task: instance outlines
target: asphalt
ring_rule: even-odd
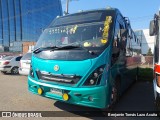
[[[9,75],[11,74],[4,75],[0,73],[0,83],[1,81],[0,88],[0,111],[21,111],[19,112],[26,111],[62,111],[56,113],[61,115],[59,116],[54,117],[54,119],[63,119],[67,120],[72,119],[106,119],[113,120],[119,118],[117,117],[104,117],[103,112],[101,117],[91,117],[94,113],[95,115],[96,116],[96,112],[94,111],[99,111],[99,109],[95,109],[86,107],[79,106],[68,104],[50,99],[38,96],[30,93],[27,88],[27,78],[26,76],[14,75]],[[123,95],[118,103],[114,106],[113,111],[114,112],[118,111],[123,112],[130,112],[147,111],[156,112],[154,101],[153,87],[152,83],[139,81],[135,83],[129,88],[127,90]],[[120,120],[126,120],[139,119],[150,120],[150,119],[154,120],[158,120],[160,118],[156,117],[119,117]],[[53,119],[51,118],[38,118],[41,119]],[[83,113],[81,112],[74,112],[77,111],[84,111]],[[59,117],[62,115],[64,117]]]

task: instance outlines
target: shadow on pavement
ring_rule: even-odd
[[[154,103],[154,98],[153,87],[152,83],[148,82],[143,82],[139,81],[134,84],[128,89],[127,90],[122,96],[120,100],[114,107],[112,111],[115,112],[143,112],[147,111],[150,112],[154,112],[156,111]],[[105,116],[100,109],[98,109],[86,107],[75,105],[69,104],[62,102],[61,102],[58,101],[53,104],[60,109],[69,113],[69,114],[73,114],[73,116],[77,115],[93,119],[93,116],[95,120],[96,118],[94,117],[105,117]],[[143,117],[146,119],[151,118],[149,119],[155,118],[153,119],[158,119],[158,117]],[[125,117],[125,120],[129,119],[127,118],[137,119],[137,117]],[[107,117],[107,119],[109,119],[114,120],[110,118],[115,118],[113,117]],[[122,117],[119,118],[122,119]]]

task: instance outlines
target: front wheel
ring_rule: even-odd
[[[117,78],[114,85],[112,89],[112,98],[111,96],[112,100],[113,105],[114,104],[118,102],[120,98],[120,90],[121,82],[119,78]]]
[[[19,67],[13,67],[11,70],[11,74],[18,74],[19,73],[18,68]]]
[[[120,99],[121,91],[120,92],[121,88],[120,90],[121,86],[121,82],[120,78],[116,78],[115,82],[112,88],[111,98],[111,102],[109,106],[106,108],[102,110],[104,115],[107,115],[109,111],[110,112],[113,110],[114,106]]]

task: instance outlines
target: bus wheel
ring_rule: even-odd
[[[118,102],[120,98],[120,88],[121,84],[120,83],[120,79],[116,79],[115,84],[112,89],[112,94],[111,98],[112,100],[112,104],[114,104]]]
[[[111,105],[106,108],[102,109],[101,108],[102,113],[104,116],[108,116],[108,112],[111,112],[113,108],[113,106]]]

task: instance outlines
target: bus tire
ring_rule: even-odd
[[[118,102],[120,98],[120,94],[121,82],[120,77],[117,77],[115,83],[115,84],[112,89],[113,99],[113,104],[117,103]]]
[[[109,111],[110,113],[113,109],[116,103],[119,101],[120,97],[120,93],[121,81],[120,77],[117,77],[114,84],[112,88],[111,101],[110,105],[106,108],[102,110],[104,115],[106,115],[107,117],[108,113]]]

